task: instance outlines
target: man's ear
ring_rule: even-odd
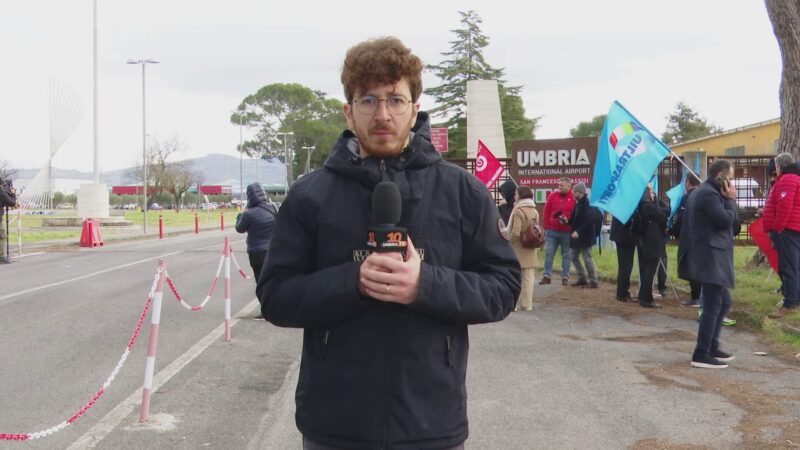
[[[344,103],[343,106],[343,112],[345,116],[348,126],[349,130],[353,130],[355,129],[353,121],[352,112],[353,114],[353,108],[351,104],[349,103]]]

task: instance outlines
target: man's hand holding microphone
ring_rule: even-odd
[[[361,266],[359,278],[359,290],[362,294],[379,301],[404,304],[409,304],[417,300],[419,294],[420,282],[421,260],[411,240],[407,235],[407,230],[396,226],[401,216],[401,200],[399,190],[394,183],[386,181],[378,184],[373,194],[373,222],[377,225],[369,230],[368,245],[373,252],[369,255]]]

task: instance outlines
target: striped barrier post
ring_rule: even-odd
[[[231,341],[231,336],[230,322],[231,316],[231,259],[231,248],[230,239],[226,237],[224,246],[225,270],[224,308],[225,320],[225,341]]]
[[[159,239],[163,239],[164,235],[164,230],[163,226],[164,224],[162,215],[159,215]]]
[[[166,264],[163,260],[159,262],[159,277],[157,286],[153,297],[153,301],[151,313],[151,324],[147,357],[145,371],[145,377],[143,387],[143,394],[139,421],[143,422],[147,420],[149,413],[149,406],[151,396],[157,344],[163,294],[164,280],[166,277]]]
[[[19,257],[23,256],[22,239],[22,225],[21,210],[20,208],[17,212],[17,220],[18,242],[18,255]]]

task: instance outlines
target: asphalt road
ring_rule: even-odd
[[[760,448],[794,448],[800,441],[800,361],[772,356],[754,356],[753,351],[772,351],[759,337],[745,331],[725,329],[725,348],[738,355],[728,370],[712,371],[688,368],[697,323],[693,320],[627,305],[621,310],[608,288],[595,291],[537,285],[535,311],[515,313],[502,323],[472,327],[468,381],[471,434],[466,447],[479,449]],[[145,300],[159,258],[163,258],[181,293],[192,303],[200,302],[208,289],[222,246],[222,233],[217,232],[160,241],[109,245],[105,248],[32,256],[0,269],[3,288],[0,299],[0,433],[34,432],[56,425],[80,409],[106,379],[126,345]],[[163,306],[156,372],[157,390],[152,399],[150,421],[139,425],[138,412],[147,338],[144,334],[108,393],[81,419],[56,435],[30,443],[0,443],[1,448],[143,448],[300,449],[300,437],[293,423],[293,402],[302,336],[299,330],[281,329],[253,319],[253,281],[233,278],[233,312],[241,318],[234,327],[232,342],[221,341],[222,288],[202,313],[188,313],[167,293]],[[243,242],[233,245],[242,264],[247,265]]]

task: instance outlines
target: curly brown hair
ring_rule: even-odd
[[[415,55],[398,39],[394,37],[379,37],[362,42],[348,49],[342,69],[341,78],[347,103],[352,103],[356,90],[360,89],[364,91],[377,84],[393,84],[405,77],[408,81],[411,92],[413,103],[418,100],[422,91],[422,82],[421,78],[423,66],[421,59]]]

